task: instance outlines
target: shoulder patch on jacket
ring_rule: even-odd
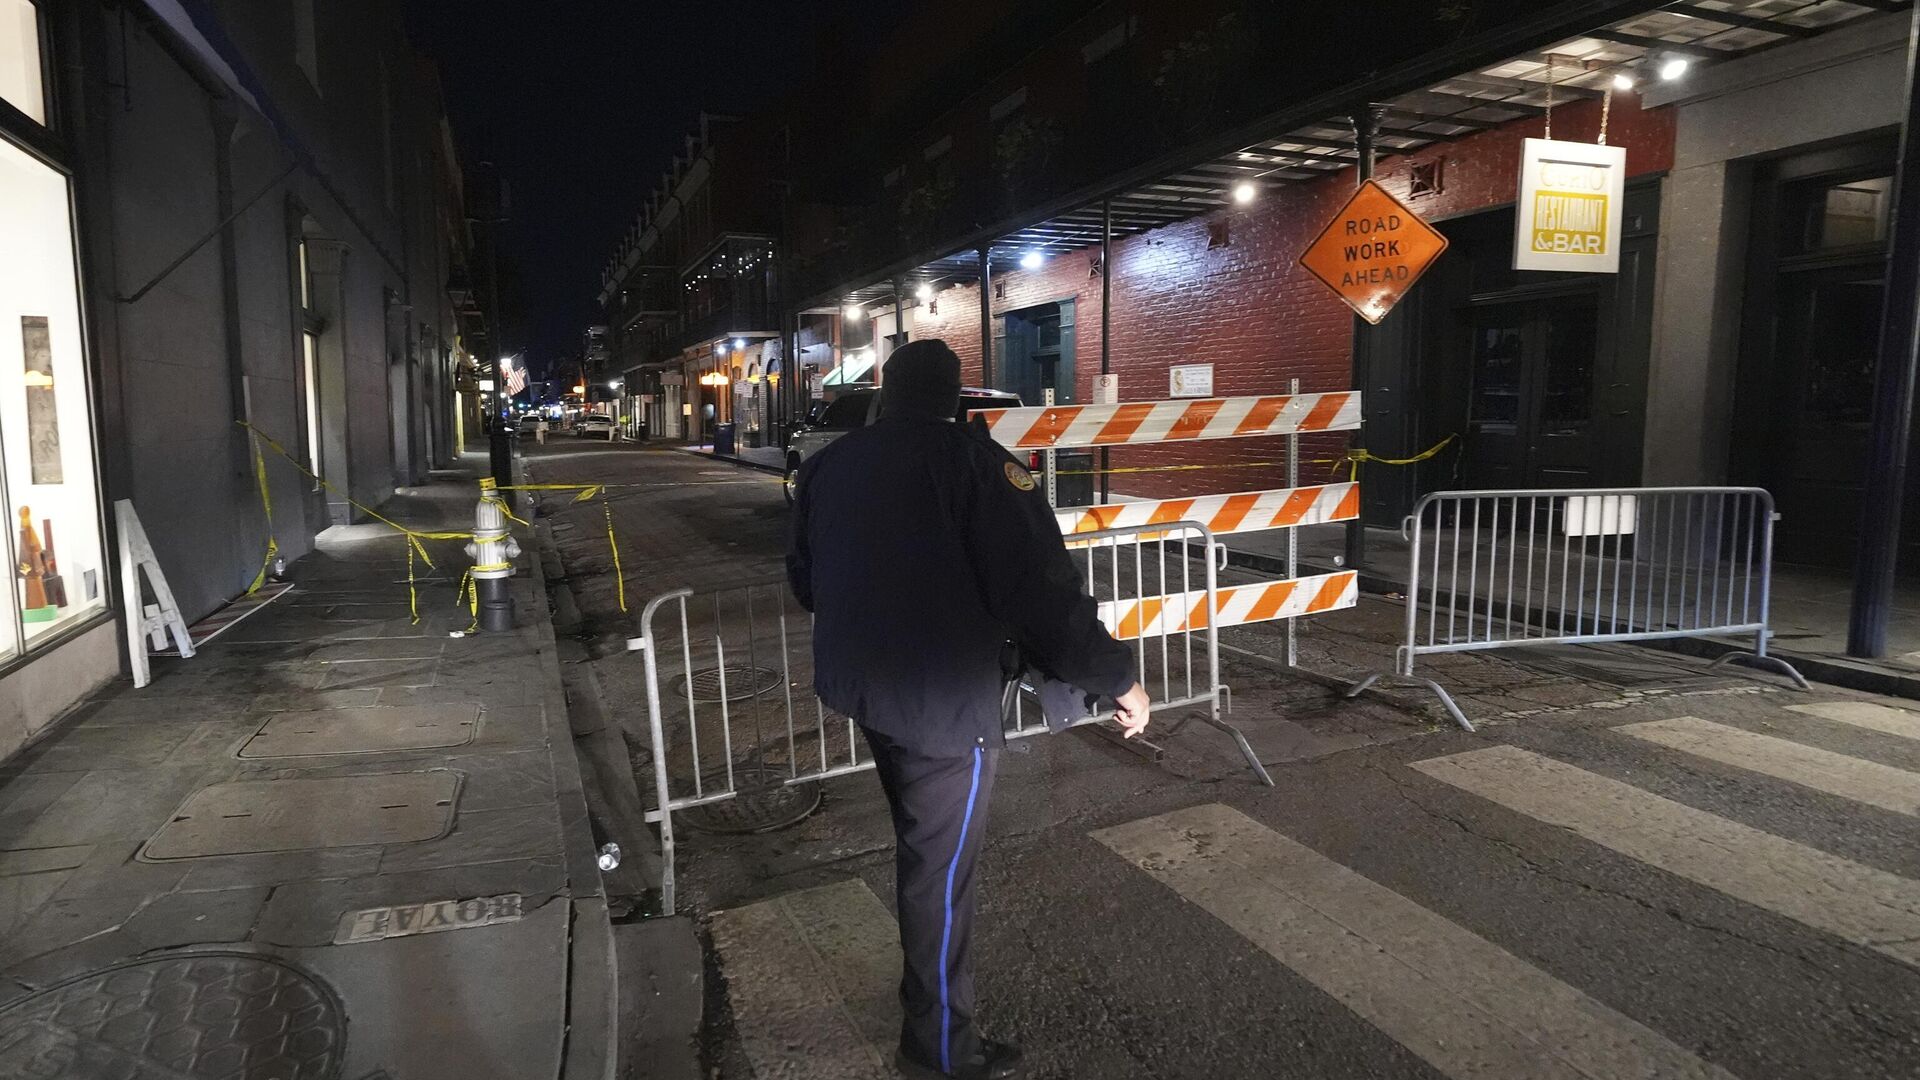
[[[1031,473],[1015,461],[1006,461],[1004,465],[1004,472],[1009,482],[1017,489],[1024,492],[1032,492],[1037,486]]]

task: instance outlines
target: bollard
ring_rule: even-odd
[[[512,561],[522,550],[509,532],[507,508],[497,490],[496,481],[490,477],[482,477],[479,503],[476,507],[473,540],[465,546],[465,552],[475,560],[471,573],[478,604],[478,622],[483,631],[503,632],[513,628],[514,611],[508,581],[514,573]]]

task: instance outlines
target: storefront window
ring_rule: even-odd
[[[0,0],[0,98],[39,124],[46,124],[45,96],[43,80],[38,10],[33,0]]]
[[[89,411],[89,389],[75,268],[69,184],[61,173],[0,140],[0,235],[8,239],[0,248],[0,472],[8,521],[5,533],[14,579],[0,625],[0,650],[11,655],[105,606],[105,574]]]

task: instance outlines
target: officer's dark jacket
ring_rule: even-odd
[[[1027,664],[1093,693],[1116,698],[1133,686],[1131,652],[1108,635],[1065,547],[1054,516],[1027,471],[976,427],[932,419],[886,418],[835,440],[802,468],[788,559],[789,580],[800,603],[814,613],[815,688],[825,705],[924,753],[953,755],[1002,742],[1001,709],[1006,645],[1011,640]]]

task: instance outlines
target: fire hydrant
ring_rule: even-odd
[[[513,561],[522,551],[508,529],[508,509],[492,477],[480,479],[480,498],[476,508],[472,541],[465,546],[465,551],[475,562],[470,571],[478,607],[478,623],[484,631],[502,632],[513,629],[514,609],[508,582],[514,572]]]

